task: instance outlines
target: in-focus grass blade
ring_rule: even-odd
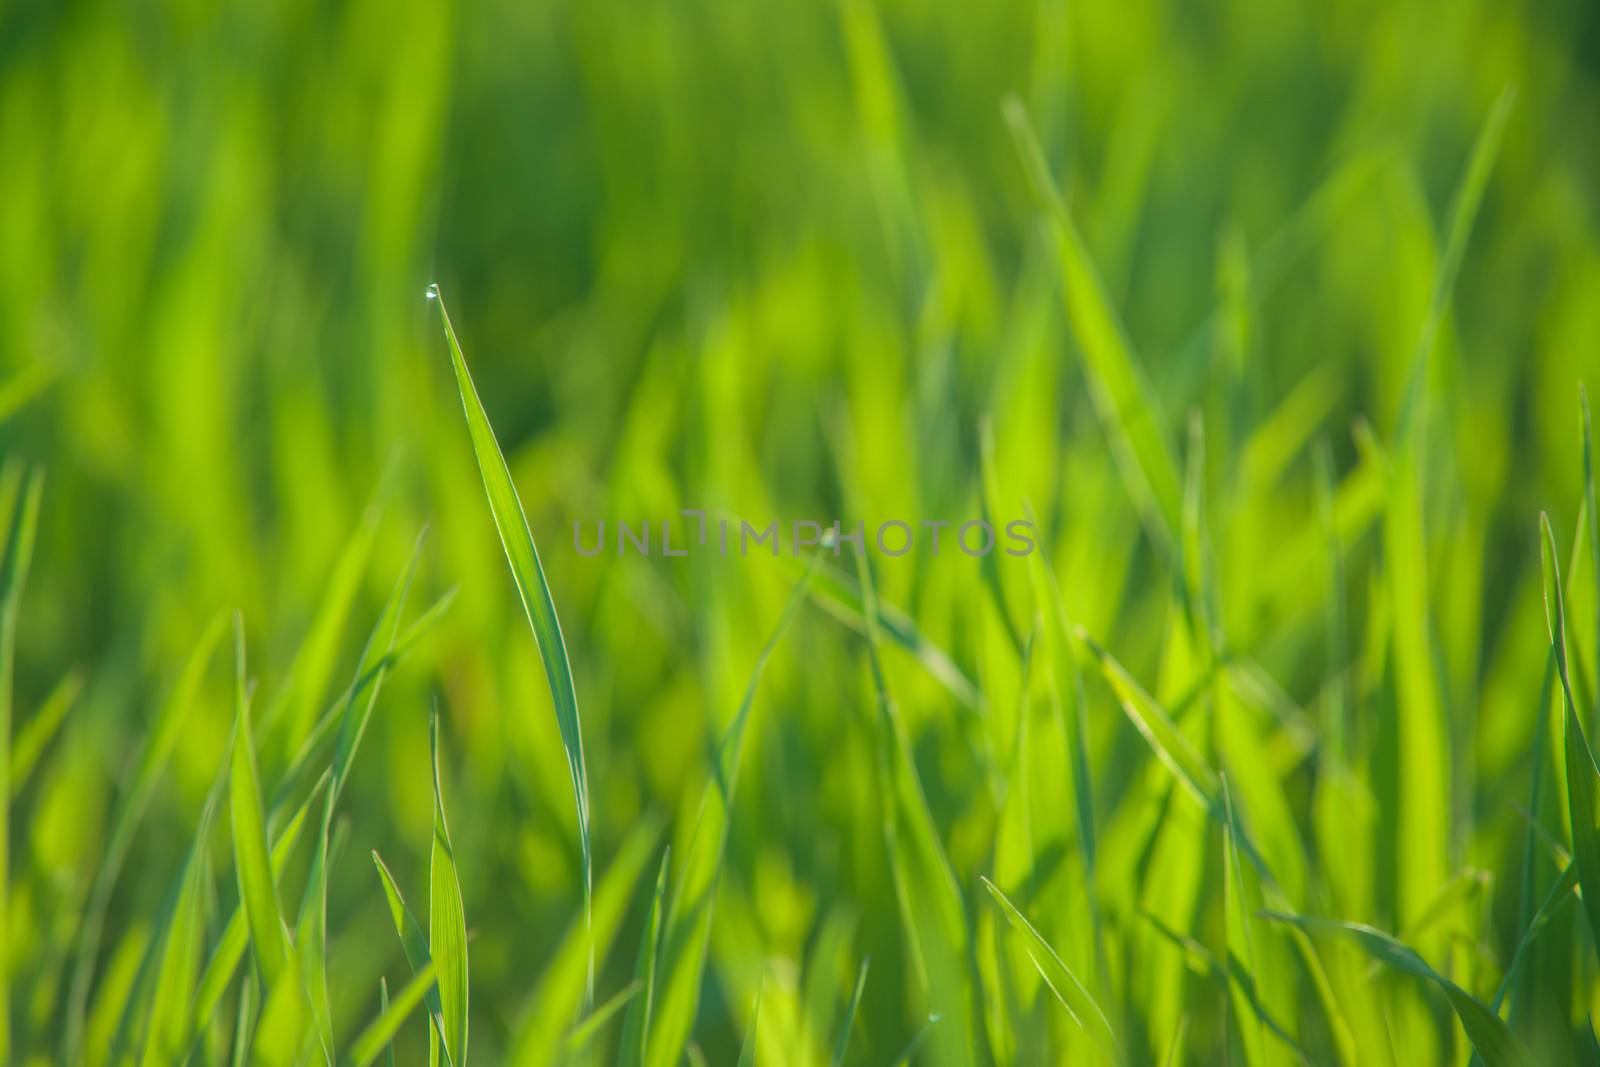
[[[1121,1046],[1103,1010],[1044,938],[996,885],[983,877],[982,882],[1018,934],[1023,937],[1029,954],[1041,976],[1074,1020],[1093,1040],[1110,1062],[1121,1062],[1123,1058]]]
[[[363,1029],[351,1047],[348,1062],[355,1067],[366,1067],[379,1057],[390,1045],[394,1036],[417,1006],[432,994],[436,973],[436,963],[430,959],[421,967],[388,1005],[382,1009],[380,1015]]]
[[[421,530],[361,655],[339,722],[339,728],[312,866],[305,885],[295,927],[302,978],[326,1062],[333,1063],[334,1047],[326,965],[327,927],[327,891],[330,859],[329,848],[335,811],[386,676],[387,665],[395,647],[406,602],[427,531]]]
[[[867,978],[871,958],[863,958],[851,996],[846,1008],[838,1037],[829,1067],[840,1067],[848,1050],[856,1019]]]
[[[1563,741],[1574,860],[1591,931],[1600,945],[1600,800],[1597,796],[1600,774],[1578,717],[1569,676],[1564,599],[1553,531],[1547,515],[1540,513],[1541,557],[1547,630],[1563,697],[1564,717]]]
[[[249,710],[250,699],[245,680],[243,620],[235,616],[236,667],[235,690],[235,719],[229,792],[236,874],[255,959],[263,976],[265,988],[274,989],[282,976],[288,953],[286,933],[278,901],[266,833],[265,818]]]
[[[443,1032],[443,1020],[440,999],[431,977],[434,971],[433,962],[423,929],[412,914],[387,867],[375,850],[372,858],[383,887],[394,925],[401,942],[404,954],[415,976],[419,977],[426,972],[430,978],[424,991],[434,1033]]]
[[[504,457],[482,405],[437,286],[431,286],[428,295],[437,302],[448,345],[469,432],[493,518],[545,668],[572,781],[583,867],[585,907],[587,911],[592,893],[592,859],[590,839],[589,793],[578,703],[564,639],[554,603],[528,522]]]
[[[453,1063],[460,1067],[466,1063],[468,1032],[468,964],[464,907],[445,815],[440,768],[437,709],[430,715],[430,748],[432,761],[434,806],[432,846],[430,860],[430,953],[440,964],[437,980],[443,1025],[442,1036]]]
[[[641,995],[629,1004],[620,1042],[617,1060],[619,1067],[637,1067],[643,1062],[656,992],[657,961],[660,944],[663,909],[671,851],[670,846],[664,851],[659,867],[650,910],[637,955],[634,979],[642,988]]]
[[[31,560],[42,493],[42,474],[34,470],[27,476],[17,502],[13,507],[0,564],[0,941],[10,929],[9,882],[9,836],[12,709],[15,650],[21,595]],[[0,1062],[9,1058],[11,1041],[9,1011],[0,1012]],[[7,965],[0,961],[0,1009],[9,1003],[9,978]]]
[[[1354,941],[1375,958],[1396,969],[1434,984],[1444,993],[1476,1050],[1490,1067],[1534,1067],[1532,1055],[1499,1016],[1485,1004],[1435,970],[1412,949],[1386,933],[1364,924],[1267,911],[1268,918],[1296,926],[1312,934],[1332,934]]]
[[[202,1025],[211,1018],[248,947],[249,930],[242,901],[230,917],[199,980],[195,995],[197,1024]],[[325,774],[303,801],[274,840],[271,849],[272,870],[275,881],[280,880],[296,845],[300,839],[313,805],[327,784],[329,775]]]

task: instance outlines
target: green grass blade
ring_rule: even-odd
[[[1426,394],[1428,367],[1484,193],[1502,143],[1515,99],[1515,91],[1509,88],[1501,92],[1479,132],[1466,171],[1453,197],[1444,249],[1436,270],[1428,308],[1413,357],[1400,415],[1400,441],[1403,446],[1412,442],[1420,426],[1421,411]]]
[[[508,466],[481,403],[437,285],[428,292],[438,305],[470,436],[492,515],[526,614],[542,658],[567,759],[575,801],[583,869],[586,910],[592,893],[592,859],[590,837],[589,792],[578,703],[560,623],[534,540]]]
[[[984,698],[978,687],[947,652],[922,634],[912,619],[889,602],[879,599],[877,624],[880,634],[912,657],[928,675],[942,686],[965,707],[977,711],[985,709]],[[811,586],[811,598],[815,604],[838,621],[862,636],[866,635],[866,620],[862,613],[860,586],[854,576],[824,564],[819,568]]]
[[[639,981],[632,981],[599,1006],[569,1031],[563,1043],[564,1055],[570,1060],[585,1052],[604,1028],[619,1013],[634,1002],[641,990]]]
[[[44,751],[83,691],[84,685],[84,672],[74,669],[64,676],[50,692],[38,710],[18,735],[11,749],[10,764],[10,795],[14,800],[26,786]]]
[[[387,867],[375,850],[371,856],[381,881],[394,925],[401,942],[404,954],[415,976],[433,972],[433,962],[424,930],[412,914]],[[425,994],[434,1033],[444,1032],[443,1019],[439,993],[430,978]]]
[[[170,757],[194,707],[211,657],[223,634],[228,616],[220,612],[206,627],[180,673],[141,748],[130,785],[118,800],[114,822],[86,906],[74,954],[62,1035],[61,1062],[76,1063],[81,1057],[84,1016],[106,912],[129,847],[169,762]]]
[[[657,961],[660,945],[663,911],[671,851],[669,846],[664,852],[659,867],[650,910],[637,955],[634,979],[641,987],[642,995],[630,1002],[624,1023],[618,1054],[618,1067],[638,1067],[643,1063],[657,985]]]
[[[587,989],[591,951],[598,967],[604,964],[626,915],[628,903],[635,895],[661,832],[658,821],[648,818],[641,820],[629,834],[598,881],[589,917],[580,914],[567,930],[531,992],[522,1018],[517,1022],[505,1061],[517,1067],[547,1067],[558,1062],[562,1038],[582,1012]]]
[[[227,777],[226,764],[205,803],[180,879],[179,890],[168,922],[154,988],[141,1063],[148,1067],[180,1061],[189,1036],[193,1006],[193,992],[199,972],[209,880],[206,845],[214,812]]]
[[[9,826],[11,787],[10,777],[13,686],[15,650],[21,595],[31,561],[42,492],[42,474],[36,471],[28,475],[17,502],[13,507],[0,566],[0,777],[0,881],[0,940],[10,928],[9,875]],[[9,1013],[0,1012],[0,1062],[8,1058],[11,1044]],[[0,1007],[8,1004],[9,988],[8,968],[0,963]]]
[[[739,707],[722,740],[713,763],[713,780],[706,785],[680,879],[672,899],[663,945],[657,1007],[653,1009],[654,1021],[648,1037],[646,1062],[652,1067],[671,1067],[680,1061],[697,1013],[709,938],[711,911],[726,849],[733,798],[736,790],[745,732],[764,668],[806,598],[821,556],[819,551],[795,584],[753,667]]]
[[[1041,976],[1077,1025],[1089,1035],[1109,1061],[1116,1063],[1124,1059],[1121,1046],[1104,1011],[1074,974],[1068,968],[1053,948],[997,886],[987,878],[981,878],[982,882],[1017,933],[1023,938],[1029,954]]]
[[[970,954],[973,940],[962,895],[930,810],[900,713],[890,695],[880,653],[875,590],[865,553],[856,552],[856,565],[868,624],[866,646],[876,705],[876,763],[889,865],[909,951],[921,991],[932,1014],[950,1020],[947,1037],[935,1046],[935,1062],[946,1067],[959,1067],[976,1062],[978,1026],[971,986]]]
[[[1051,227],[1052,247],[1060,270],[1067,316],[1083,365],[1096,415],[1107,437],[1116,466],[1152,541],[1164,552],[1174,550],[1182,490],[1177,466],[1151,389],[1077,227],[1051,177],[1040,146],[1020,101],[1012,96],[1005,101],[1003,112],[1037,199],[1046,209]]]
[[[830,1063],[830,1067],[841,1067],[848,1050],[861,1000],[864,991],[871,958],[864,958],[861,965],[849,1002],[848,1002]]]
[[[390,1001],[386,978],[380,978],[380,1015],[387,1013],[390,1007]],[[385,1049],[385,1058],[389,1067],[395,1067],[396,1064],[392,1036],[384,1043]]]
[[[235,616],[236,665],[235,720],[229,792],[236,875],[250,934],[253,952],[267,989],[276,987],[284,971],[288,953],[286,933],[278,901],[266,834],[265,817],[250,717],[250,699],[245,679],[243,620]]]
[[[389,1004],[381,1010],[380,1015],[364,1028],[351,1046],[348,1062],[355,1067],[366,1067],[379,1057],[391,1044],[394,1036],[418,1005],[428,998],[433,991],[436,973],[436,963],[430,960],[423,964]]]
[[[757,1060],[756,1046],[757,1048],[762,999],[762,994],[759,990],[756,999],[751,1023],[741,1044],[741,1050],[737,1063],[737,1067],[755,1067]]]
[[[249,945],[249,928],[241,900],[228,920],[196,987],[197,1022],[201,1024],[210,1019],[216,1009]],[[300,839],[314,803],[326,786],[328,777],[326,773],[293,814],[273,841],[271,849],[271,864],[275,882],[280,880],[296,845]]]
[[[1600,775],[1587,739],[1578,718],[1569,675],[1564,600],[1553,532],[1547,514],[1540,513],[1541,557],[1547,630],[1563,697],[1564,716],[1563,742],[1574,859],[1591,933],[1600,945],[1600,800],[1597,779]]]
[[[1268,918],[1295,926],[1311,934],[1330,934],[1352,940],[1375,958],[1395,969],[1433,984],[1443,992],[1475,1049],[1490,1067],[1532,1067],[1534,1059],[1501,1018],[1486,1005],[1432,968],[1419,954],[1387,933],[1364,924],[1267,911]]]
[[[1169,717],[1166,712],[1139,684],[1124,667],[1092,638],[1082,626],[1075,626],[1074,631],[1080,643],[1098,667],[1130,721],[1146,740],[1159,760],[1168,767],[1187,791],[1209,812],[1216,812],[1220,791],[1218,775],[1205,761],[1188,738]]]
[[[440,767],[437,709],[430,715],[430,749],[432,762],[434,807],[432,844],[430,859],[430,924],[429,949],[434,958],[442,961],[437,978],[443,1025],[442,1036],[453,1063],[460,1067],[466,1063],[468,1034],[468,978],[467,937],[463,901],[445,815]]]

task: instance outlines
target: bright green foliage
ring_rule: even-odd
[[[1600,86],[1594,4],[834,0],[540,0],[232,4],[22,0],[0,8],[0,1062],[26,1067],[410,1064],[1010,1067],[1040,1063],[1441,1066],[1594,1063],[1600,968],[1600,487],[1586,383],[1600,382]]]

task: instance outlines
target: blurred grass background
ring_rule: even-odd
[[[1295,906],[1400,931],[1426,916],[1425,956],[1486,1000],[1556,866],[1525,846],[1545,655],[1534,518],[1545,507],[1568,539],[1582,498],[1576,384],[1600,371],[1600,9],[1591,3],[1103,4],[631,0],[597,3],[10,3],[0,9],[0,451],[47,469],[39,541],[17,641],[17,728],[72,670],[86,689],[12,807],[11,1020],[21,1063],[56,1056],[67,958],[134,748],[209,617],[241,608],[265,695],[278,688],[368,507],[382,509],[337,662],[296,676],[298,708],[332,699],[418,529],[430,526],[415,604],[460,586],[448,616],[386,687],[344,802],[350,840],[332,877],[330,962],[338,1032],[351,1034],[405,967],[364,853],[379,847],[404,884],[423,886],[431,816],[425,709],[437,697],[472,952],[472,1048],[483,1063],[506,1060],[557,979],[545,969],[582,908],[576,822],[548,692],[484,502],[425,284],[440,282],[540,542],[578,681],[591,780],[597,876],[620,863],[616,950],[600,959],[601,996],[628,981],[661,844],[689,835],[711,758],[795,572],[769,560],[579,558],[569,538],[574,519],[663,519],[690,505],[767,518],[968,519],[979,512],[979,424],[992,418],[1001,512],[1033,504],[1072,616],[1157,696],[1176,705],[1194,678],[1172,638],[1181,570],[1130,497],[1087,384],[1057,260],[1000,105],[1021,101],[1150,384],[1160,439],[1182,469],[1198,418],[1221,631],[1280,684],[1300,735],[1262,707],[1242,711],[1231,743],[1202,714],[1185,722],[1224,768],[1262,756]],[[819,974],[832,1026],[860,958],[873,958],[850,1063],[888,1063],[925,1015],[886,868],[862,642],[821,612],[807,611],[775,655],[754,711],[695,1034],[710,1063],[733,1062],[763,979],[762,1053],[776,1063],[803,1055],[804,989]],[[1205,945],[1222,943],[1220,834],[1202,855],[1167,855],[1203,818],[1149,805],[1169,784],[1103,684],[1088,680],[1086,715],[1116,1018],[1136,1059],[1161,1059],[1182,1020],[1201,1063],[1229,1047],[1225,994],[1140,917],[1148,911]],[[986,711],[974,715],[902,655],[886,660],[924,789],[983,954],[994,954],[995,914],[976,878],[991,873],[1018,722],[1019,658],[975,561],[951,552],[875,561],[878,586],[977,683]],[[1516,101],[1431,364],[1423,459],[1426,638],[1407,644],[1383,534],[1380,475],[1435,279],[1450,206],[1477,131],[1507,86]],[[162,781],[112,902],[102,964],[161,906],[228,740],[227,670],[218,666]],[[1523,1036],[1562,1052],[1600,987],[1575,908],[1537,948]],[[1405,1062],[1465,1062],[1467,1048],[1444,1006],[1398,977],[1387,1032]],[[1311,456],[1323,440],[1333,463],[1348,662],[1329,658],[1329,543],[1319,522]],[[1074,942],[1067,828],[1023,907],[1051,937]],[[1440,753],[1417,754],[1392,734],[1415,657],[1437,686]],[[1345,689],[1360,803],[1318,817],[1326,751]],[[1417,774],[1439,795],[1426,856],[1400,839],[1406,790]],[[1033,989],[1015,1031],[1041,1060],[1066,1031]],[[1305,978],[1288,991],[1288,1025],[1311,1049],[1328,1046]],[[1596,597],[1580,572],[1570,617],[1592,667]],[[1032,630],[1026,561],[999,561],[1020,630]],[[1466,870],[1466,887],[1439,922],[1423,905]],[[1563,806],[1548,787],[1538,820],[1564,842]],[[294,726],[262,743],[269,769],[292,752]]]

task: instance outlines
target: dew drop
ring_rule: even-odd
[[[430,300],[434,300],[438,298],[439,294],[439,290],[436,282],[428,285],[425,291],[425,297]]]

